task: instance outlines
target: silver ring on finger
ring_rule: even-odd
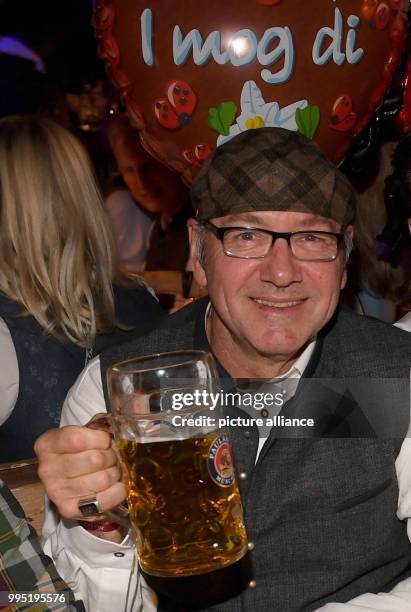
[[[78,503],[78,508],[80,512],[83,517],[88,517],[98,515],[102,513],[99,503],[96,497],[93,497],[84,499],[80,499]]]

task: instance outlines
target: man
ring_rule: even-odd
[[[73,612],[76,610],[84,612],[84,607],[81,601],[75,601],[72,593],[57,573],[51,559],[44,554],[34,530],[27,522],[23,510],[6,485],[0,479],[0,607],[4,606],[11,612],[24,609],[38,612],[65,611]],[[25,602],[19,597],[24,593]]]
[[[209,289],[210,301],[202,299],[169,318],[164,325],[92,362],[67,398],[62,425],[85,425],[104,405],[106,368],[121,359],[164,351],[194,348],[213,351],[224,386],[238,384],[234,379],[267,379],[284,387],[283,415],[313,416],[313,430],[288,432],[283,428],[232,427],[230,433],[242,496],[250,545],[251,576],[246,566],[192,581],[178,578],[179,585],[147,579],[160,595],[160,609],[211,609],[226,612],[241,610],[355,612],[366,609],[399,612],[411,609],[411,584],[406,580],[411,574],[411,551],[404,524],[396,515],[400,487],[399,518],[411,517],[411,447],[405,437],[408,424],[408,401],[411,343],[409,335],[381,322],[338,310],[339,293],[346,280],[345,263],[350,249],[355,196],[347,180],[323,157],[315,144],[296,133],[271,128],[247,131],[219,148],[206,163],[191,192],[198,219],[189,222],[191,251],[196,281]],[[84,556],[84,535],[74,521],[85,510],[105,512],[123,500],[125,494],[108,434],[81,427],[70,427],[48,433],[37,443],[41,478],[64,519],[48,540],[52,550],[76,550],[78,564]],[[94,543],[92,563],[101,569],[105,561],[115,571],[108,553],[115,550],[133,562],[127,541],[119,531],[117,547]],[[389,405],[374,391],[384,377],[396,379]],[[228,416],[248,415],[233,405],[227,409]],[[146,592],[139,593],[147,609],[155,605]],[[400,439],[375,439],[387,432]],[[126,580],[117,591],[117,599],[128,584]],[[88,507],[80,500],[91,497]],[[392,594],[372,594],[393,589]],[[93,609],[106,610],[101,602]],[[353,397],[357,393],[364,398],[359,402]]]

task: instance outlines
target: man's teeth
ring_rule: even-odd
[[[256,303],[274,308],[284,308],[294,306],[299,304],[302,303],[302,300],[298,300],[279,302],[273,302],[260,299],[253,299]]]

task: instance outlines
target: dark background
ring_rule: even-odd
[[[92,0],[0,0],[0,35],[15,35],[25,42],[45,60],[48,77],[66,90],[77,91],[81,85],[81,81],[94,75],[98,76],[103,70],[97,56],[93,30],[91,25],[92,13]]]

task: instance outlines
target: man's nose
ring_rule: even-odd
[[[279,287],[287,287],[293,283],[302,281],[302,274],[300,262],[293,256],[290,246],[284,238],[277,238],[267,256],[262,260],[261,273],[261,280],[272,283]]]

